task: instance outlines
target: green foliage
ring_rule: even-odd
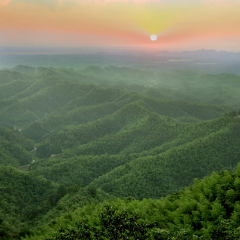
[[[63,68],[33,68],[25,66],[18,66],[10,71],[0,69],[0,123],[12,129],[0,128],[0,238],[10,239],[31,234],[33,227],[46,222],[46,227],[37,227],[35,239],[140,239],[239,239],[238,225],[240,217],[239,191],[240,185],[238,170],[233,173],[225,170],[232,170],[239,161],[240,129],[239,112],[233,111],[220,117],[239,103],[239,77],[227,74],[209,75],[191,71],[166,73],[151,72],[124,67],[101,67],[90,66],[82,71]],[[176,192],[190,184],[194,178],[202,178],[213,171],[221,172],[203,180],[180,192]],[[107,193],[127,199],[103,202],[110,197]],[[168,195],[166,199],[137,201],[133,199],[158,198]],[[19,171],[17,167],[28,172]]]
[[[140,221],[140,218],[136,212],[129,212],[129,210],[120,210],[116,207],[111,205],[105,205],[102,210],[99,217],[99,222],[98,226],[91,226],[86,220],[84,221],[77,222],[77,226],[76,229],[60,229],[56,237],[50,239],[72,239],[76,238],[83,239],[143,239],[147,239],[148,233],[148,229],[152,227],[151,225],[145,223]]]
[[[196,180],[192,186],[186,188],[182,191],[168,196],[159,200],[147,199],[140,201],[135,200],[131,198],[117,199],[98,204],[93,204],[85,206],[57,219],[55,224],[47,227],[43,236],[36,235],[28,239],[36,240],[39,239],[130,239],[160,239],[167,240],[180,239],[184,240],[195,239],[239,239],[240,235],[239,226],[239,218],[236,218],[236,211],[239,207],[240,192],[236,192],[237,184],[234,184],[240,176],[239,173],[240,165],[235,172],[224,171],[218,174],[214,173],[209,177],[205,178],[201,181]],[[231,196],[234,191],[234,197]]]
[[[3,165],[10,165],[18,167],[19,166],[29,164],[32,162],[32,157],[30,152],[33,148],[33,142],[23,136],[22,135],[18,130],[8,129],[9,128],[0,127],[0,164]]]
[[[0,166],[0,204],[1,208],[0,215],[0,219],[4,220],[0,223],[1,235],[10,238],[18,236],[19,234],[23,234],[23,230],[28,228],[28,224],[32,223],[34,219],[40,216],[45,214],[50,208],[49,198],[52,193],[56,190],[56,185],[38,176],[34,176],[28,173],[17,170],[17,168]]]

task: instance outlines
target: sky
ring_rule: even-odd
[[[152,50],[186,50],[213,49],[219,51],[223,51],[240,52],[240,0],[0,0],[0,46],[27,47],[96,47],[111,47],[142,48]],[[158,40],[154,41],[150,39],[151,35],[156,35]]]

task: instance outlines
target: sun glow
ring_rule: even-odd
[[[53,0],[49,1],[45,0],[0,0],[0,45],[7,45],[72,46],[139,46],[159,48],[182,48],[186,49],[193,48],[212,48],[220,50],[234,49],[239,51],[240,31],[240,17],[239,13],[240,5],[240,0],[181,0],[181,5],[179,0],[143,0]]]
[[[155,35],[151,35],[150,39],[153,41],[156,41],[157,40],[157,36]]]

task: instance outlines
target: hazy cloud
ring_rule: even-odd
[[[43,7],[51,9],[55,9],[58,5],[59,4],[59,0],[9,0],[9,2],[14,3],[31,4],[37,5]]]
[[[188,3],[189,4],[200,4],[198,3],[207,4],[225,5],[232,4],[236,4],[240,3],[240,1],[238,0],[0,0],[0,6],[6,5],[10,3],[10,2],[15,3],[24,3],[35,4],[45,6],[52,6],[50,7],[56,6],[59,4],[68,4],[70,5],[74,3],[82,4],[83,3],[100,3],[104,4],[111,3],[123,3],[144,4],[149,4],[153,3],[158,4],[170,4],[183,5]]]
[[[9,4],[11,0],[0,0],[0,6],[5,6]]]
[[[240,2],[239,0],[203,0],[202,2],[206,4],[210,4],[223,5],[235,4],[239,4]]]

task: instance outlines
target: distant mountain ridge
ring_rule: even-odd
[[[205,72],[218,73],[227,72],[240,75],[240,72],[238,67],[240,59],[240,53],[228,52],[224,51],[206,50],[205,49],[193,51],[166,51],[144,52],[144,50],[120,49],[106,49],[106,51],[102,51],[102,49],[92,49],[88,52],[84,49],[58,48],[14,48],[2,47],[0,59],[0,68],[12,68],[19,64],[26,65],[33,67],[65,67],[77,69],[83,69],[91,65],[96,65],[100,67],[106,67],[112,65],[120,67],[131,67],[148,69],[152,71],[158,69],[165,70],[182,69],[186,70],[195,69]]]

